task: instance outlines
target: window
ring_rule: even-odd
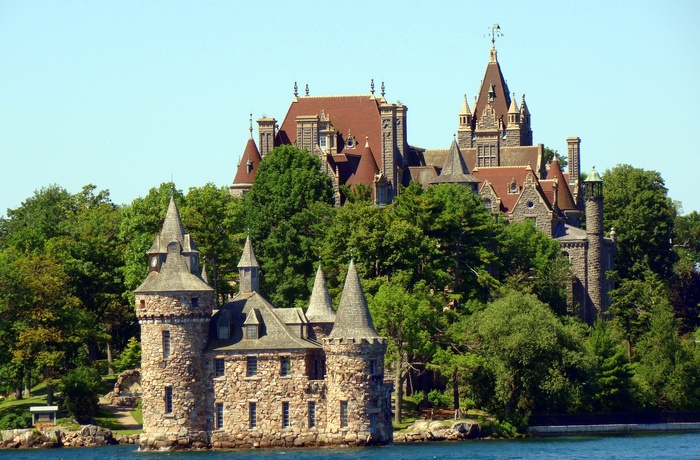
[[[348,401],[341,401],[340,404],[340,424],[341,428],[347,427],[348,425]]]
[[[291,374],[291,361],[290,357],[281,357],[281,376],[290,376]]]
[[[227,321],[220,320],[217,327],[217,338],[220,340],[228,340],[230,337],[230,329],[229,325]]]
[[[167,386],[169,387],[165,387],[165,395],[164,399],[165,405],[165,413],[167,414],[171,414],[173,410],[173,398],[172,387]]]
[[[223,403],[216,403],[216,406],[215,429],[219,430],[223,429],[224,425],[223,412]]]
[[[215,377],[220,377],[224,376],[225,370],[225,360],[222,358],[214,358]]]
[[[290,427],[290,411],[289,402],[282,402],[282,428],[286,428]]]
[[[249,428],[254,429],[252,428],[256,428],[257,424],[257,403],[255,402],[250,402],[249,405]]]
[[[140,306],[141,308],[145,308],[146,304],[146,302],[143,298],[141,301],[140,299]]]
[[[246,328],[246,339],[257,339],[258,337],[258,326],[256,325],[247,325]]]
[[[372,359],[372,360],[369,361],[369,375],[376,375],[377,373],[377,360]]]
[[[162,331],[162,342],[163,358],[169,358],[171,355],[171,348],[170,331]]]
[[[308,402],[308,424],[309,428],[312,428],[316,426],[316,403],[315,401],[312,401]]]
[[[252,377],[257,375],[257,367],[258,363],[257,361],[257,357],[253,356],[251,356],[247,358],[247,369],[246,376],[248,377]]]
[[[199,304],[198,301],[198,297],[195,297],[191,298],[191,307],[194,308],[198,308]]]

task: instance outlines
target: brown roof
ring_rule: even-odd
[[[233,181],[233,184],[252,184],[258,169],[261,158],[257,147],[252,137],[250,137],[247,143],[242,157],[237,168],[237,172]]]
[[[355,170],[350,175],[345,182],[347,185],[351,186],[359,184],[364,184],[370,186],[374,183],[375,176],[379,171],[376,161],[374,160],[373,153],[367,142],[361,154]]]
[[[511,212],[521,194],[527,175],[531,170],[526,167],[505,167],[477,168],[472,171],[472,175],[478,179],[483,183],[482,188],[488,183],[493,187],[496,193],[501,200],[502,210],[505,214]],[[518,192],[513,194],[508,194],[509,184],[514,180],[518,186]],[[535,182],[538,182],[535,176]]]
[[[508,87],[502,73],[496,57],[496,52],[494,48],[491,51],[491,59],[487,67],[478,97],[475,109],[473,113],[475,120],[481,117],[489,99],[488,93],[492,84],[496,93],[492,104],[496,113],[496,120],[503,118],[504,128],[507,124],[507,115],[511,101]]]
[[[279,143],[295,145],[297,135],[296,121],[299,116],[320,115],[322,111],[330,120],[334,127],[340,134],[338,153],[355,153],[355,149],[345,149],[344,142],[350,132],[357,140],[367,139],[377,165],[381,164],[381,119],[379,109],[379,105],[383,100],[370,95],[350,95],[348,96],[304,96],[296,97],[291,104],[277,135]],[[358,148],[362,148],[357,141]]]
[[[439,176],[431,181],[431,183],[453,183],[466,184],[477,183],[480,181],[470,174],[461,151],[458,146],[456,140],[453,140]]]
[[[567,179],[562,172],[556,157],[552,162],[549,170],[547,174],[547,180],[540,182],[551,204],[553,201],[554,195],[553,186],[555,179],[557,182],[557,205],[560,210],[567,210],[576,209],[576,207],[570,188],[569,190]]]

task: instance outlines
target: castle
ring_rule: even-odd
[[[141,373],[143,426],[140,442],[141,450],[180,447],[218,448],[279,446],[360,445],[391,442],[393,434],[391,411],[391,384],[384,383],[384,360],[386,341],[375,331],[354,263],[350,262],[337,313],[333,312],[323,273],[319,265],[307,312],[297,308],[275,308],[259,291],[259,268],[251,242],[247,240],[239,263],[240,287],[238,294],[216,311],[213,289],[202,279],[199,251],[182,224],[175,202],[171,199],[161,231],[148,251],[149,272],[143,283],[135,290],[136,313],[141,329],[142,356]]]
[[[586,184],[580,183],[580,137],[567,138],[568,172],[563,172],[556,157],[547,165],[543,144],[533,145],[531,114],[523,94],[519,105],[509,89],[498,62],[494,37],[485,75],[472,108],[465,95],[459,114],[455,138],[448,149],[426,149],[409,145],[407,140],[406,105],[386,102],[384,82],[379,95],[375,95],[374,81],[370,87],[370,94],[347,96],[310,96],[307,84],[304,95],[300,96],[295,82],[292,102],[281,125],[273,118],[259,118],[257,145],[251,133],[231,186],[232,195],[241,196],[252,187],[260,160],[276,146],[290,143],[320,158],[322,168],[332,179],[337,204],[343,203],[340,185],[355,187],[360,183],[370,188],[374,204],[383,205],[391,202],[400,192],[399,186],[415,181],[426,187],[441,183],[457,183],[470,188],[482,197],[484,205],[497,217],[515,221],[530,221],[539,229],[560,242],[564,255],[569,259],[573,277],[568,287],[571,303],[582,320],[590,324],[608,309],[612,284],[605,273],[612,269],[616,248],[614,229],[606,238],[602,226],[602,185],[596,172],[591,173]],[[580,227],[584,210],[586,218],[585,230]]]

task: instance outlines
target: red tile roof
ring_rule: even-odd
[[[510,213],[518,200],[523,189],[527,175],[533,171],[526,167],[494,167],[488,168],[485,167],[473,169],[472,175],[481,181],[482,185],[480,189],[486,186],[487,181],[493,188],[498,196],[501,200],[501,211],[507,214]],[[509,184],[514,180],[518,187],[517,193],[508,194]],[[537,187],[542,193],[543,191],[539,184],[537,177],[533,174],[534,180]]]
[[[257,147],[252,137],[248,141],[245,149],[237,169],[237,172],[234,179],[233,184],[252,184],[258,169],[261,158]],[[252,167],[249,173],[248,168],[248,162],[250,162]]]
[[[362,148],[361,140],[368,138],[370,147],[377,165],[381,165],[381,119],[378,105],[383,101],[371,95],[355,95],[353,96],[299,96],[293,100],[278,133],[278,141],[282,143],[295,144],[297,136],[296,121],[298,116],[320,115],[322,111],[329,118],[335,129],[339,130],[340,136],[338,148],[338,153],[354,154]],[[350,132],[357,140],[355,149],[345,149],[344,142]]]
[[[481,87],[473,114],[476,119],[480,119],[489,99],[488,93],[491,85],[494,85],[495,95],[492,103],[496,113],[496,120],[502,119],[505,127],[507,124],[507,115],[511,101],[509,90],[506,82],[501,71],[499,63],[495,59],[488,64]]]
[[[347,185],[351,186],[362,183],[371,187],[374,182],[375,175],[379,172],[376,161],[374,159],[372,150],[367,143],[359,156],[359,162],[355,170],[346,181]]]

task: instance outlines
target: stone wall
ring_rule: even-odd
[[[511,216],[514,221],[519,222],[530,220],[534,220],[536,227],[551,237],[552,233],[552,213],[547,205],[542,199],[538,191],[537,191],[531,178],[528,175],[528,181],[525,185],[518,201],[511,212]]]

